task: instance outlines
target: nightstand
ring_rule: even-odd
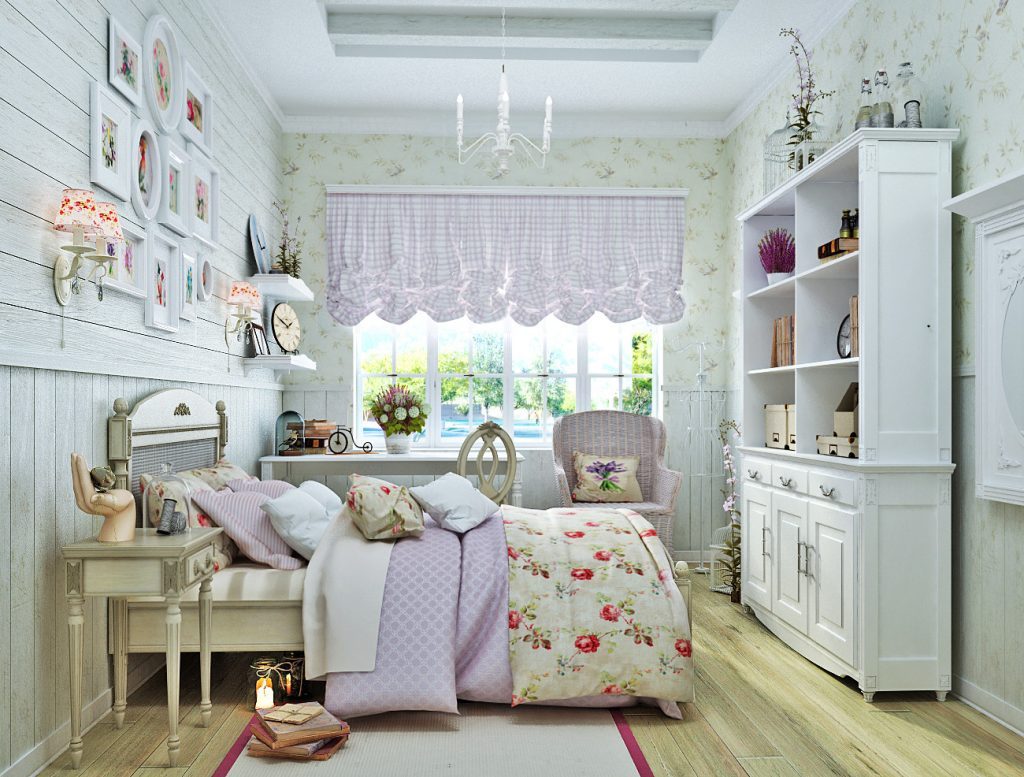
[[[106,543],[93,540],[63,546],[62,551],[66,564],[66,585],[70,650],[71,726],[70,754],[74,768],[79,768],[82,758],[81,714],[82,702],[84,602],[87,595],[114,599],[115,618],[128,597],[161,597],[166,604],[166,663],[169,733],[167,746],[170,766],[176,767],[180,742],[177,732],[179,701],[181,594],[195,585],[199,585],[200,618],[201,718],[204,727],[209,725],[212,713],[210,697],[210,672],[211,658],[209,640],[212,623],[212,579],[214,572],[214,541],[222,528],[193,528],[189,533],[171,536],[159,536],[154,529],[140,529],[132,542]],[[114,645],[114,721],[119,729],[123,723],[126,709],[127,653],[123,645]]]

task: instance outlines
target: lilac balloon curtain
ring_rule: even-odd
[[[391,323],[404,323],[421,310],[439,323],[464,317],[481,324],[509,317],[523,325],[534,325],[550,314],[569,324],[580,324],[599,311],[616,323],[642,318],[656,325],[680,320],[686,307],[680,293],[684,234],[685,200],[677,197],[427,194],[327,194],[328,279],[327,309],[339,323],[353,326],[372,313]]]

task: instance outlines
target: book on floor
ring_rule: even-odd
[[[272,749],[279,749],[284,747],[312,742],[323,739],[338,737],[349,733],[348,724],[340,720],[317,704],[315,705],[319,711],[317,715],[299,724],[270,719],[270,716],[279,717],[278,708],[257,711],[259,721],[254,720],[250,728],[254,736]]]
[[[249,741],[247,752],[250,756],[268,758],[280,758],[292,760],[324,761],[329,759],[347,743],[348,733],[338,737],[275,749],[271,748],[255,737]]]

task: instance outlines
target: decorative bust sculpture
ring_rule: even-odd
[[[94,484],[90,469],[83,456],[77,453],[71,453],[71,467],[75,496],[78,507],[85,513],[102,516],[105,518],[97,537],[99,542],[126,542],[134,539],[136,528],[136,515],[134,498],[130,491],[122,489],[114,489],[103,492],[97,490]]]

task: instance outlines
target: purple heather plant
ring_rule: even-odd
[[[792,273],[795,268],[795,243],[793,237],[788,230],[780,227],[772,229],[765,233],[758,243],[758,249],[761,265],[766,273]]]

